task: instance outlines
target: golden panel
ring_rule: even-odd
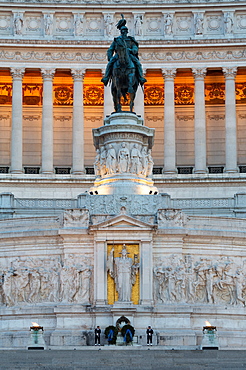
[[[145,105],[163,105],[164,103],[164,86],[162,85],[152,85],[154,86],[149,86],[145,87],[144,92],[144,101]]]
[[[225,84],[223,83],[213,83],[211,84],[206,84],[205,87],[205,100],[206,104],[224,104],[225,98]]]
[[[108,304],[114,304],[118,299],[118,294],[116,290],[114,279],[107,272],[107,296]],[[140,296],[140,284],[139,271],[136,277],[136,281],[132,288],[131,301],[132,299],[133,304],[139,304]],[[134,262],[134,258],[137,255],[138,260],[136,261],[139,262],[139,245],[137,244],[126,244],[126,246],[128,253],[128,257],[132,258]],[[123,244],[108,244],[107,247],[107,257],[108,257],[112,249],[113,247],[114,249],[114,257],[119,257],[121,256],[120,252],[122,251]]]
[[[175,105],[189,105],[194,104],[194,88],[192,84],[186,84],[184,85],[176,84],[174,89],[175,97]]]
[[[3,105],[10,105],[12,101],[12,84],[10,83],[0,83],[0,104]]]

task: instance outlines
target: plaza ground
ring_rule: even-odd
[[[167,350],[163,350],[163,348],[153,347],[148,349],[148,347],[141,347],[137,349],[133,347],[124,348],[94,347],[89,348],[85,346],[85,349],[79,350],[14,350],[0,351],[0,370],[32,370],[36,369],[51,370],[75,370],[79,369],[98,370],[104,369],[111,370],[118,369],[123,370],[132,370],[137,369],[146,370],[150,369],[157,370],[165,369],[184,370],[222,369],[226,370],[246,369],[246,351],[242,350],[238,351],[204,350],[187,351]]]

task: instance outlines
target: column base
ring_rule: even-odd
[[[226,173],[238,173],[239,172],[239,168],[237,167],[233,169],[229,169],[225,167],[223,172]]]
[[[208,169],[207,168],[205,169],[195,169],[194,167],[193,172],[195,174],[207,174],[208,173]]]
[[[53,175],[54,173],[54,171],[41,171],[41,174],[46,175]]]
[[[22,170],[10,170],[10,173],[13,174],[22,174],[25,172]]]
[[[85,173],[85,171],[72,171],[72,175],[84,175]]]
[[[167,170],[164,169],[163,172],[163,174],[169,175],[170,173],[170,175],[177,174],[178,173],[177,169]]]

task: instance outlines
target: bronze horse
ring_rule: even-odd
[[[122,112],[121,97],[123,97],[126,103],[127,99],[127,93],[129,93],[130,101],[130,112],[133,112],[134,102],[135,97],[138,86],[138,80],[136,76],[136,69],[134,63],[131,58],[126,44],[123,39],[119,40],[118,38],[117,46],[117,50],[118,58],[115,62],[113,68],[112,74],[112,78],[111,93],[112,93],[115,112]]]

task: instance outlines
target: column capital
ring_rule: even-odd
[[[168,69],[164,68],[162,70],[163,77],[167,79],[167,78],[169,79],[173,79],[175,78],[177,69],[175,68]]]
[[[81,80],[83,81],[86,71],[86,69],[84,68],[82,69],[71,69],[71,74],[73,78],[74,81]]]
[[[23,67],[19,68],[11,68],[10,71],[12,78],[18,80],[16,79],[22,80],[25,72],[25,68],[21,68]]]
[[[50,68],[45,69],[47,68],[42,68],[41,71],[42,76],[44,80],[53,80],[56,69],[54,68],[52,68],[48,69]]]
[[[201,67],[203,68],[192,68],[192,72],[195,79],[204,79],[205,75],[206,77],[207,68],[205,67]]]
[[[224,67],[222,68],[223,72],[223,73],[226,79],[234,79],[236,77],[237,71],[237,67]]]

